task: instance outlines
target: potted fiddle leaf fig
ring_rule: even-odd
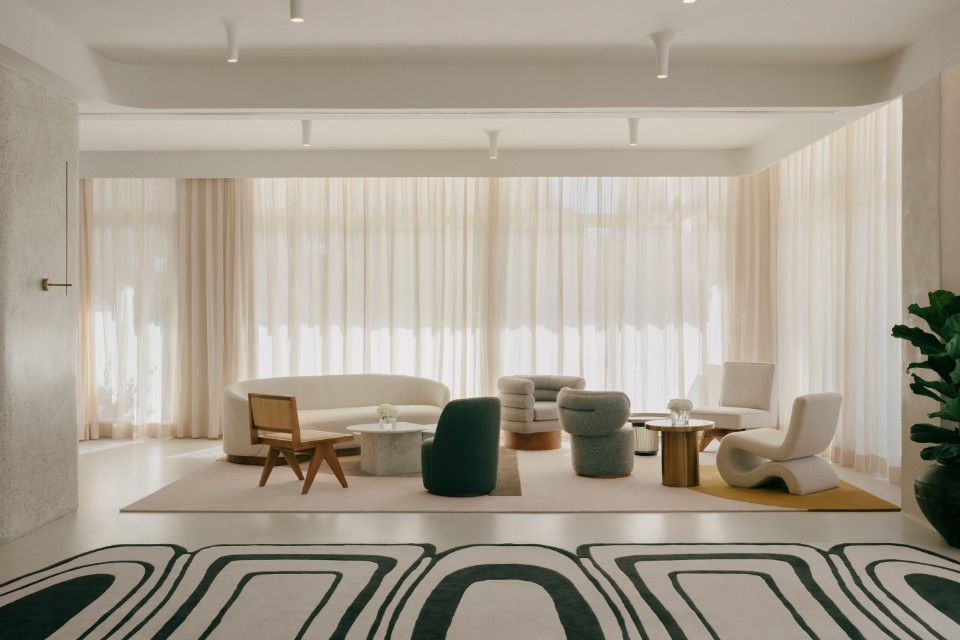
[[[925,321],[931,331],[904,325],[894,325],[892,332],[894,337],[906,340],[918,348],[924,359],[910,364],[907,368],[913,379],[910,387],[914,394],[934,399],[940,404],[940,409],[929,414],[929,418],[939,418],[947,422],[947,427],[928,423],[919,423],[911,426],[910,439],[915,442],[929,444],[921,452],[922,459],[937,462],[918,475],[914,485],[917,502],[925,516],[951,546],[960,547],[960,432],[957,425],[960,421],[960,297],[949,291],[939,290],[929,294],[929,306],[923,307],[912,303],[908,308],[909,313]],[[926,370],[934,374],[922,378],[916,370]]]

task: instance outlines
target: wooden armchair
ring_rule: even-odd
[[[300,429],[295,397],[249,393],[248,396],[251,444],[260,444],[269,446],[269,451],[260,480],[259,486],[263,487],[281,454],[299,479],[304,481],[302,494],[307,494],[322,462],[326,460],[342,486],[348,486],[335,452],[333,444],[353,440],[355,436],[320,431]],[[305,481],[296,456],[297,452],[313,452]]]

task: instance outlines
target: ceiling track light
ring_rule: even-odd
[[[311,147],[311,142],[312,120],[301,120],[302,132],[302,147]]]
[[[290,21],[296,23],[300,23],[304,22],[304,0],[290,0]]]
[[[638,146],[638,130],[639,118],[627,118],[629,134],[629,146]]]
[[[239,52],[237,35],[238,25],[235,21],[225,20],[223,22],[225,28],[227,39],[227,63],[237,63],[239,59]]]
[[[674,33],[667,31],[651,34],[650,37],[655,47],[656,53],[657,79],[664,79],[668,77],[670,45],[674,37]]]
[[[489,159],[494,160],[498,158],[498,142],[500,131],[498,130],[487,130],[486,133],[488,138],[489,154]]]

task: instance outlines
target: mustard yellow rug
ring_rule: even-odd
[[[700,486],[691,489],[712,496],[756,504],[812,511],[900,511],[899,507],[842,480],[837,488],[803,496],[790,495],[784,483],[779,482],[760,488],[740,488],[728,486],[722,479],[716,467],[700,465]]]

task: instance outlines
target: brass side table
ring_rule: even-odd
[[[673,425],[670,419],[648,421],[645,426],[648,430],[661,432],[663,443],[662,468],[662,485],[673,487],[690,487],[699,485],[698,432],[714,427],[713,421],[691,419],[684,425]]]
[[[650,421],[663,419],[664,415],[640,414],[629,415],[628,422],[634,427],[635,433],[635,455],[650,456],[656,455],[659,451],[659,432],[646,429],[646,423]]]

